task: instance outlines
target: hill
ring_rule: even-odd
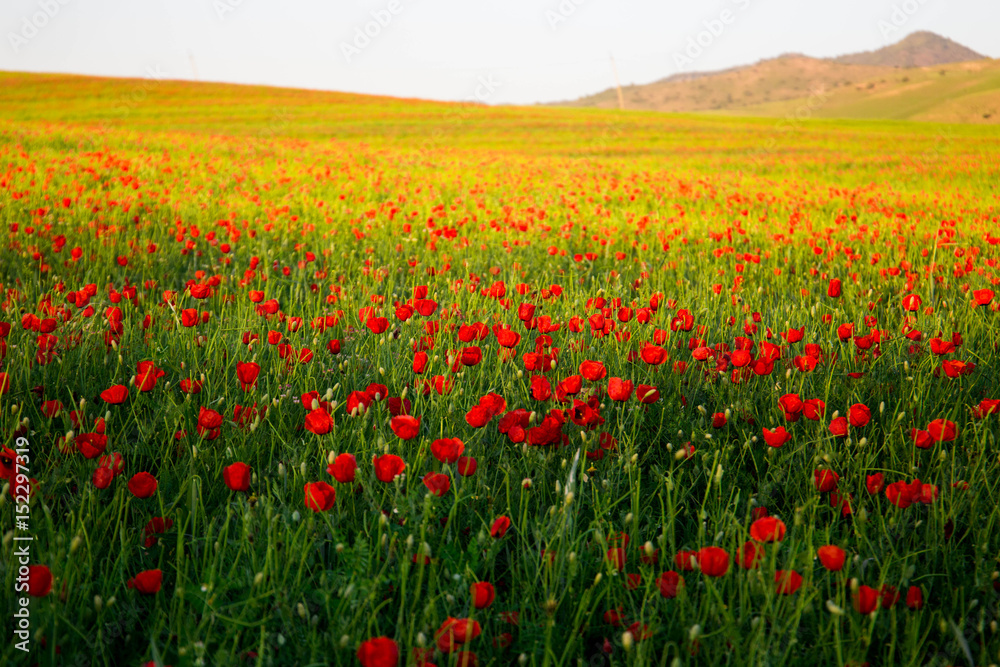
[[[842,56],[832,59],[833,62],[848,65],[861,65],[885,67],[900,67],[904,68],[925,67],[961,62],[967,62],[984,59],[984,56],[948,38],[926,31],[920,31],[911,34],[899,42],[877,50]]]
[[[876,51],[823,59],[798,54],[786,55],[753,64],[714,72],[681,73],[649,84],[623,87],[625,109],[670,112],[712,111],[749,115],[785,116],[789,114],[847,118],[933,120],[948,122],[996,123],[1000,117],[1000,62],[988,59],[948,39],[924,31],[911,35],[897,43]],[[559,106],[618,108],[616,90],[612,89]]]

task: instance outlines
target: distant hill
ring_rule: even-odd
[[[648,84],[622,87],[626,109],[678,112],[706,111],[772,116],[793,113],[799,116],[930,120],[985,123],[1000,123],[1000,61],[991,60],[949,39],[927,32],[916,32],[897,43],[875,51],[824,59],[791,54],[721,71],[682,73]],[[614,88],[558,106],[616,108],[619,102]]]
[[[830,60],[837,63],[848,65],[857,65],[910,68],[919,67],[931,67],[944,64],[982,60],[984,56],[945,37],[926,31],[920,31],[911,34],[899,42],[877,50],[842,56]]]

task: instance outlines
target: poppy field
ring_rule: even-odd
[[[496,108],[230,86],[0,74],[0,395],[3,664],[69,665],[786,665],[988,665],[1000,662],[1000,446],[1000,130],[988,127],[659,115],[592,110]]]

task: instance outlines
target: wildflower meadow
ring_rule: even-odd
[[[0,662],[12,665],[463,665],[910,665],[988,665],[1000,662],[1000,386],[1000,132],[997,128],[852,121],[770,120],[546,108],[482,107],[251,87],[3,74],[0,102],[0,452],[4,633]]]

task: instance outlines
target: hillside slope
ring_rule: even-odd
[[[898,70],[855,85],[837,87],[816,95],[728,110],[729,114],[783,117],[800,117],[804,115],[820,118],[884,119],[966,123],[1000,124],[1000,60],[985,60],[945,66]]]

